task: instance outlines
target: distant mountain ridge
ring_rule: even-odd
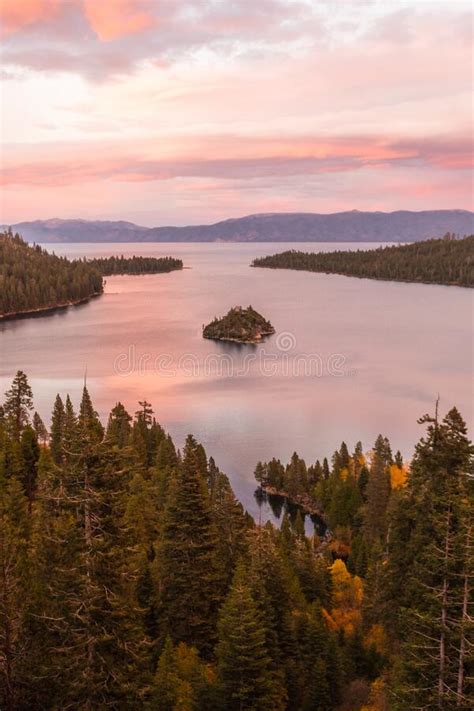
[[[124,221],[90,221],[82,219],[56,219],[21,222],[10,226],[27,240],[42,243],[77,242],[324,242],[411,242],[442,236],[447,232],[465,235],[474,233],[474,213],[466,210],[446,210],[379,212],[363,212],[354,210],[330,214],[310,213],[278,213],[258,214],[224,220],[210,225],[145,227]]]

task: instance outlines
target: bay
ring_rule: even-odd
[[[56,393],[69,393],[77,405],[85,377],[97,409],[103,420],[119,398],[132,413],[144,397],[152,403],[156,417],[181,447],[187,433],[192,432],[229,476],[237,496],[252,515],[273,518],[269,508],[258,511],[253,473],[257,461],[277,457],[286,462],[295,450],[310,463],[331,454],[344,439],[351,450],[359,439],[368,451],[380,431],[409,458],[422,429],[415,420],[427,411],[432,412],[438,395],[442,414],[455,404],[471,428],[473,421],[473,390],[472,291],[464,288],[376,281],[313,273],[249,268],[253,258],[291,248],[313,250],[373,248],[372,244],[122,244],[46,244],[48,250],[71,257],[129,254],[182,257],[186,269],[168,274],[108,277],[104,295],[86,304],[42,317],[7,322],[0,325],[0,386],[4,392],[18,368],[27,372],[35,394],[35,406],[47,422]],[[202,326],[234,306],[250,304],[272,322],[277,334],[256,347],[212,342],[202,338]]]

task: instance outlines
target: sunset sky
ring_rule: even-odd
[[[1,16],[2,133],[0,223],[46,218],[126,219],[145,225],[206,223],[256,212],[472,208],[472,4],[463,0],[139,0],[0,0]]]

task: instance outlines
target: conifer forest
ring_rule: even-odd
[[[375,249],[350,251],[316,252],[307,253],[293,250],[255,259],[252,266],[276,269],[291,269],[382,280],[415,282],[474,287],[474,235],[458,238],[448,232],[442,239],[433,239],[406,245],[386,246]]]
[[[473,666],[472,580],[473,448],[457,408],[420,417],[421,436],[409,465],[382,434],[367,451],[359,441],[351,450],[344,441],[334,455],[306,464],[295,452],[287,466],[276,460],[255,463],[256,493],[297,502],[296,511],[284,514],[280,529],[254,521],[238,502],[224,472],[191,434],[180,452],[154,416],[152,405],[143,399],[130,414],[118,400],[106,422],[101,422],[85,385],[80,403],[73,403],[67,393],[57,394],[48,423],[36,412],[27,374],[18,370],[0,408],[0,707],[6,711],[40,709],[275,710],[330,711],[334,709],[471,709]],[[325,524],[322,536],[305,534],[304,512],[316,506]],[[359,698],[369,699],[363,707],[356,705]]]

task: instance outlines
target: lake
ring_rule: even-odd
[[[108,277],[105,294],[87,304],[42,317],[7,322],[0,325],[0,386],[5,391],[18,368],[27,372],[35,394],[35,406],[48,424],[55,394],[69,392],[77,405],[85,376],[95,405],[103,420],[119,398],[133,414],[144,397],[152,403],[155,415],[181,448],[187,433],[193,432],[229,477],[237,495],[251,514],[258,516],[253,475],[256,462],[276,456],[286,462],[295,450],[309,462],[331,455],[344,439],[351,450],[359,439],[367,451],[381,431],[408,458],[423,430],[415,420],[426,412],[432,412],[439,393],[441,414],[455,404],[471,428],[473,423],[472,342],[473,292],[465,288],[364,280],[333,275],[250,268],[252,258],[292,248],[310,251],[377,247],[372,244],[118,244],[45,245],[49,250],[68,257],[132,254],[181,257],[186,269],[159,275]],[[250,304],[272,322],[277,333],[258,346],[216,343],[202,338],[202,326],[234,306]],[[268,507],[262,516],[272,517]]]

